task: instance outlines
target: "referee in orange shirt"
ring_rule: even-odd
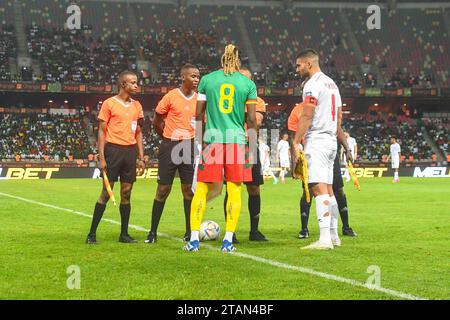
[[[112,188],[120,175],[121,191],[120,213],[121,217],[121,230],[119,242],[126,243],[137,243],[128,233],[128,227],[131,209],[130,201],[133,184],[136,180],[136,163],[138,159],[139,174],[143,173],[145,166],[143,155],[142,123],[144,118],[141,104],[130,97],[138,92],[137,76],[132,72],[126,71],[120,74],[118,80],[119,94],[108,99],[102,104],[98,117],[100,123],[98,137],[99,164],[103,174],[105,169]],[[96,230],[105,210],[109,197],[107,190],[104,185],[101,194],[95,206],[91,227],[85,243],[96,244]]]
[[[153,203],[151,225],[149,233],[145,243],[155,243],[157,240],[157,229],[165,206],[165,202],[171,191],[174,178],[177,170],[181,181],[181,188],[183,196],[184,211],[185,217],[185,231],[184,240],[189,241],[191,232],[190,225],[190,214],[191,202],[193,197],[192,188],[194,173],[194,140],[195,116],[197,100],[197,89],[200,78],[200,74],[198,68],[191,64],[186,64],[181,69],[181,78],[182,82],[181,87],[172,90],[165,95],[156,107],[153,125],[158,134],[162,137],[162,141],[158,157],[158,185],[155,198]],[[188,149],[190,154],[184,154]]]

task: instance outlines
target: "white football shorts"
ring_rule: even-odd
[[[397,156],[396,158],[393,157],[391,161],[392,167],[393,169],[397,169],[399,168],[399,164],[400,160]]]
[[[307,161],[308,171],[308,183],[320,183],[333,184],[333,166],[337,151],[336,148],[337,147],[336,143],[327,143],[322,140],[316,141],[312,141],[312,143],[307,143],[305,147],[305,157]]]
[[[290,162],[289,157],[280,157],[280,167],[285,168],[290,168]]]

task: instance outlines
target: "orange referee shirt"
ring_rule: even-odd
[[[256,111],[259,112],[265,113],[266,111],[266,107],[265,102],[262,98],[258,97],[257,98]]]
[[[106,122],[106,133],[105,140],[110,143],[121,145],[133,145],[137,143],[136,138],[136,131],[139,119],[143,119],[144,118],[142,106],[138,101],[132,99],[130,103],[126,104],[117,97],[112,97],[103,102],[101,109],[97,118]]]
[[[168,92],[161,100],[158,104],[155,111],[161,115],[166,116],[165,124],[163,132],[163,136],[168,139],[175,140],[186,140],[194,138],[195,118],[197,99],[197,93],[195,93],[190,97],[186,97],[180,89],[176,88]]]
[[[256,111],[257,112],[265,113],[266,111],[266,107],[265,102],[262,98],[258,97],[257,96]],[[245,108],[245,112],[247,112],[247,108]]]
[[[288,130],[291,131],[296,132],[298,127],[298,122],[299,120],[304,106],[303,103],[299,103],[301,104],[297,104],[292,110],[288,119]]]
[[[256,112],[265,113],[266,111],[266,107],[265,102],[262,98],[258,97],[257,96]],[[247,131],[248,127],[246,122],[244,125],[245,130]],[[245,110],[247,113],[247,109],[245,106]]]

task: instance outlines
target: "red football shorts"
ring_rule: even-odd
[[[197,181],[202,182],[220,182],[224,180],[231,182],[243,182],[252,181],[252,167],[249,163],[249,157],[248,146],[241,144],[232,144],[213,143],[209,144],[204,144],[202,152],[202,157],[198,168]]]

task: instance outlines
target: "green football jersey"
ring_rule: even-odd
[[[201,78],[198,90],[198,94],[206,96],[206,125],[204,139],[205,142],[210,143],[246,144],[246,135],[244,127],[245,119],[245,106],[247,103],[252,104],[256,104],[257,98],[256,84],[238,71],[230,75],[225,75],[222,69],[210,73]]]

